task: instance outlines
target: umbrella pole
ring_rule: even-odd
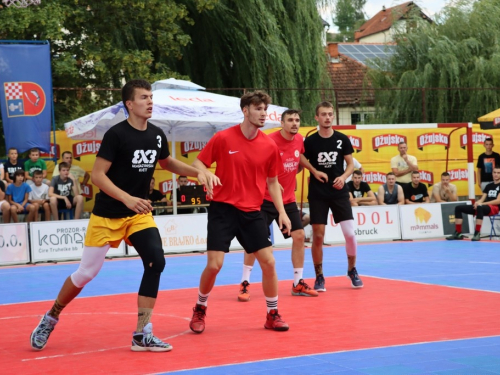
[[[173,198],[172,202],[173,206],[173,214],[177,216],[177,183],[176,174],[172,172],[173,192],[172,196]],[[171,133],[172,155],[171,153],[172,158],[176,159],[176,147],[175,136],[175,132],[173,129]]]

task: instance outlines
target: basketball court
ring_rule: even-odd
[[[191,332],[188,325],[197,296],[198,281],[206,260],[203,254],[168,256],[152,321],[155,335],[173,345],[174,349],[166,353],[137,353],[130,350],[131,334],[136,324],[136,293],[143,272],[139,258],[107,260],[100,273],[65,310],[45,349],[37,353],[30,348],[29,336],[44,312],[50,308],[64,279],[77,268],[78,263],[52,264],[0,268],[0,316],[4,337],[0,345],[3,373],[33,374],[63,372],[67,374],[99,373],[114,374],[238,374],[271,372],[277,374],[500,374],[500,261],[498,257],[499,242],[441,241],[397,242],[360,245],[358,249],[358,269],[365,285],[363,289],[352,289],[346,276],[345,248],[341,246],[325,248],[324,268],[327,291],[316,298],[291,296],[292,270],[289,249],[275,249],[280,286],[279,311],[290,326],[289,332],[276,332],[263,329],[266,308],[261,287],[261,274],[258,265],[254,268],[251,281],[251,302],[243,303],[237,301],[243,256],[242,252],[233,252],[227,255],[216,285],[209,298],[205,333],[198,335]],[[313,285],[314,275],[310,252],[306,249],[305,279]]]

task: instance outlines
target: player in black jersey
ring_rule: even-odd
[[[136,351],[151,351],[160,352],[172,350],[172,346],[162,341],[153,335],[150,320],[157,296],[161,274],[165,266],[165,262],[160,235],[151,213],[152,207],[147,198],[151,179],[158,161],[164,168],[177,174],[193,176],[206,185],[210,195],[212,191],[212,184],[217,182],[217,178],[207,171],[206,173],[170,157],[166,136],[162,130],[147,121],[152,115],[153,105],[151,85],[143,80],[131,80],[122,89],[123,104],[129,115],[128,119],[110,128],[104,135],[92,172],[92,182],[100,188],[88,226],[81,263],[77,271],[67,278],[53,306],[43,317],[31,336],[31,347],[36,350],[42,350],[57,322],[62,309],[76,297],[87,283],[95,277],[102,267],[107,251],[111,246],[117,247],[122,240],[135,247],[143,263],[144,271],[138,295],[138,320],[136,332],[133,333],[131,350]]]
[[[315,291],[326,291],[322,267],[324,238],[329,209],[331,209],[335,222],[340,224],[346,243],[346,250],[348,261],[348,270],[347,275],[350,279],[353,288],[363,288],[363,283],[359,277],[355,266],[356,262],[357,243],[354,232],[354,223],[348,188],[345,183],[346,178],[352,174],[354,169],[352,153],[353,148],[348,137],[332,128],[332,122],[334,118],[333,105],[328,102],[323,102],[317,105],[315,118],[319,125],[319,130],[304,141],[305,152],[301,157],[301,164],[310,171],[314,178],[310,178],[308,198],[310,209],[311,224],[313,228],[313,242],[311,250],[316,274]],[[344,170],[344,159],[346,163],[346,169]]]

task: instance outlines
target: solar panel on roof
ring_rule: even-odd
[[[395,50],[395,46],[384,45],[364,44],[339,44],[338,47],[339,53],[364,64],[368,59],[380,58],[381,59],[387,59],[393,54]]]

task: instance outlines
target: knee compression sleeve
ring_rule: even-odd
[[[355,237],[354,228],[354,220],[346,220],[340,222],[341,227],[346,243],[346,252],[348,256],[356,256],[357,252],[357,242]]]
[[[96,276],[102,267],[105,259],[106,254],[110,247],[111,246],[107,245],[102,247],[85,247],[83,252],[81,261],[78,269],[71,275],[71,279],[74,285],[78,288],[82,288]]]
[[[129,237],[129,240],[133,245],[139,254],[142,260],[144,268],[144,272],[139,291],[139,295],[147,297],[156,298],[158,293],[161,273],[162,273],[165,267],[165,262],[164,253],[161,244],[161,238],[157,228],[149,228],[135,233]]]

